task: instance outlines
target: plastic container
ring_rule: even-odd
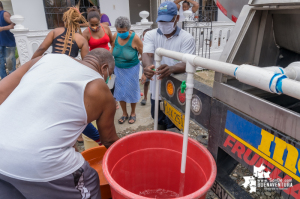
[[[108,149],[103,159],[103,171],[104,175],[111,187],[112,196],[114,199],[133,198],[147,198],[138,194],[147,190],[166,190],[179,193],[180,181],[181,174],[180,171],[183,136],[179,134],[165,131],[146,131],[129,135],[119,140]],[[185,177],[184,190],[182,198],[186,199],[205,198],[206,194],[213,184],[215,180],[217,171],[215,162],[211,154],[204,146],[189,138],[188,143],[187,161]]]
[[[99,176],[100,183],[99,187],[101,191],[101,195],[102,199],[107,199],[112,198],[111,195],[110,187],[108,183],[103,174],[102,167],[102,163],[103,157],[105,153],[108,150],[103,146],[98,146],[84,151],[81,153],[84,158],[90,165],[90,166],[96,170]]]
[[[84,146],[86,150],[96,147],[100,146],[99,145],[98,143],[88,137],[83,134],[82,133],[82,137],[84,142]]]

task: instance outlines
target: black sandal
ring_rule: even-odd
[[[122,116],[118,121],[119,124],[123,124],[128,118],[128,116]],[[120,121],[121,120],[123,121]]]
[[[128,121],[129,124],[132,124],[136,122],[136,115],[134,116],[130,116]],[[134,120],[134,122],[130,123],[129,121],[132,120]]]

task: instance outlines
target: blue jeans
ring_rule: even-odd
[[[0,75],[1,79],[2,79],[7,76],[6,70],[6,66],[9,72],[9,74],[16,70],[16,64],[15,51],[16,47],[10,47],[0,46]]]
[[[158,123],[159,125],[163,125],[166,129],[174,128],[176,127],[168,117],[159,109],[158,114]],[[155,100],[152,99],[152,94],[150,98],[151,100],[151,115],[154,120],[155,104]],[[161,101],[162,100],[159,100],[159,104]]]

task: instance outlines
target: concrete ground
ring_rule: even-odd
[[[116,111],[115,117],[114,121],[115,121],[116,132],[119,132],[128,128],[136,129],[137,128],[140,126],[146,126],[152,123],[153,123],[153,119],[152,119],[150,110],[151,110],[150,94],[148,90],[147,102],[145,106],[142,106],[139,101],[136,106],[136,122],[133,124],[129,124],[127,119],[126,122],[122,124],[119,124],[118,121],[123,114],[121,107]],[[127,104],[127,112],[129,116],[131,112],[131,105],[129,104]],[[143,90],[144,85],[141,85],[140,88],[141,88],[141,92],[144,93]],[[140,102],[143,98],[144,100],[144,96],[141,96]]]

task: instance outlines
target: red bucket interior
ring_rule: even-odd
[[[180,178],[181,155],[183,136],[178,134],[162,131],[145,132],[136,133],[120,140],[109,149],[104,158],[104,174],[108,180],[112,189],[115,189],[119,194],[126,195],[127,191],[138,195],[145,190],[165,189],[179,194]],[[197,193],[199,198],[205,194],[211,186],[215,178],[216,172],[215,162],[209,152],[200,144],[193,140],[189,139],[188,150],[188,155],[186,167],[184,196]],[[110,182],[106,175],[110,175],[114,179]],[[118,186],[128,191],[121,190]],[[107,166],[107,173],[105,170]]]

